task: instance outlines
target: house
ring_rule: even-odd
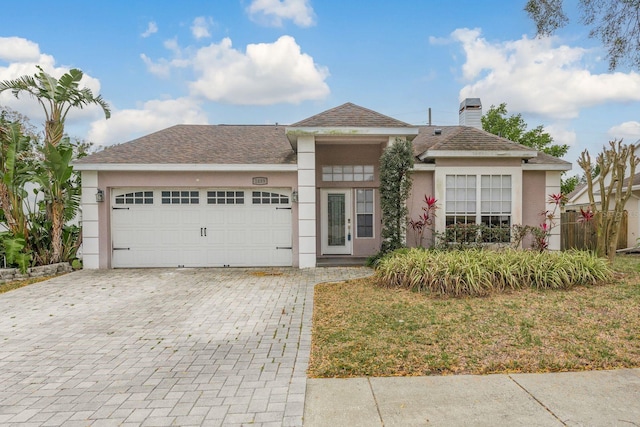
[[[290,125],[177,125],[107,149],[77,161],[74,167],[82,172],[83,252],[84,268],[233,266],[277,266],[314,267],[324,257],[365,257],[377,253],[381,244],[381,218],[379,186],[379,160],[385,148],[401,137],[412,141],[416,158],[412,196],[409,201],[410,217],[421,212],[424,194],[436,197],[440,206],[435,226],[438,231],[453,223],[528,224],[536,226],[542,222],[541,212],[547,210],[547,194],[560,192],[560,174],[571,167],[569,163],[485,132],[480,127],[481,108],[480,99],[467,99],[460,104],[460,125],[443,127],[412,125],[351,103],[347,103]],[[551,247],[559,250],[559,230],[551,238]]]
[[[627,213],[626,230],[626,235],[619,236],[618,245],[618,249],[637,246],[640,238],[640,173],[636,173],[632,178],[627,177],[623,182],[623,189],[626,191],[630,181],[632,188],[632,193],[625,205],[624,209]],[[589,207],[590,203],[587,184],[585,183],[580,185],[572,192],[567,197],[567,202],[564,209],[568,212],[578,212]],[[597,177],[594,182],[594,200],[600,209],[600,196],[599,179]],[[604,185],[609,186],[610,177],[609,176]],[[640,145],[640,141],[637,141],[636,146]],[[623,233],[622,228],[620,233]]]

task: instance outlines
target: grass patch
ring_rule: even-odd
[[[446,374],[477,374],[519,372],[545,372],[640,367],[640,257],[618,256],[614,265],[617,280],[607,285],[583,285],[564,290],[526,288],[482,297],[466,297],[456,298],[417,293],[407,289],[378,287],[372,278],[316,286],[314,303],[313,336],[309,375],[315,377],[396,376]]]
[[[46,276],[34,278],[31,278],[23,280],[13,281],[2,284],[0,284],[0,294],[16,289],[32,284],[48,280],[57,276]]]

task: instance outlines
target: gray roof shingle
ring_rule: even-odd
[[[147,135],[126,143],[110,147],[79,160],[79,164],[113,163],[159,164],[296,164],[296,156],[285,135],[284,126],[265,125],[177,125],[172,127]]]
[[[79,164],[296,164],[296,155],[287,138],[284,125],[177,125],[119,145],[112,146],[77,161]],[[463,126],[414,126],[351,103],[347,103],[293,124],[291,127],[400,127],[416,128],[420,131],[413,141],[415,155],[419,156],[428,150],[427,155],[439,150],[456,151],[534,151],[529,147],[523,146],[479,129]],[[528,163],[558,165],[569,165],[566,161],[539,152],[538,156],[530,159]],[[436,134],[435,129],[440,129],[440,134]]]
[[[352,103],[346,103],[290,125],[292,127],[390,127],[414,127],[409,124]]]

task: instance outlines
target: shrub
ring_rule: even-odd
[[[581,285],[591,285],[610,280],[613,274],[606,260],[585,251],[547,252],[506,250],[498,251],[471,249],[456,251],[410,249],[399,253],[393,253],[380,259],[377,263],[375,277],[378,284],[385,287],[410,289],[415,291],[443,295],[459,296],[468,295],[480,296],[511,289],[519,289],[529,287],[540,289],[566,289]]]

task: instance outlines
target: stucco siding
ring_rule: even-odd
[[[424,196],[434,196],[434,173],[431,171],[426,172],[420,171],[412,174],[413,183],[411,193],[407,202],[409,214],[409,219],[417,220],[419,215],[422,215],[424,205]],[[406,242],[409,247],[414,247],[419,246],[419,237],[409,226],[407,229],[407,237]],[[425,231],[423,237],[422,246],[429,247],[433,241],[431,231]],[[439,208],[436,212],[436,215],[442,215],[442,202],[438,201]]]
[[[522,205],[523,208],[522,225],[527,225],[537,227],[543,222],[544,218],[543,212],[546,210],[546,200],[547,196],[545,193],[546,171],[523,171],[523,178]],[[531,248],[533,240],[530,236],[523,241],[523,248]]]

